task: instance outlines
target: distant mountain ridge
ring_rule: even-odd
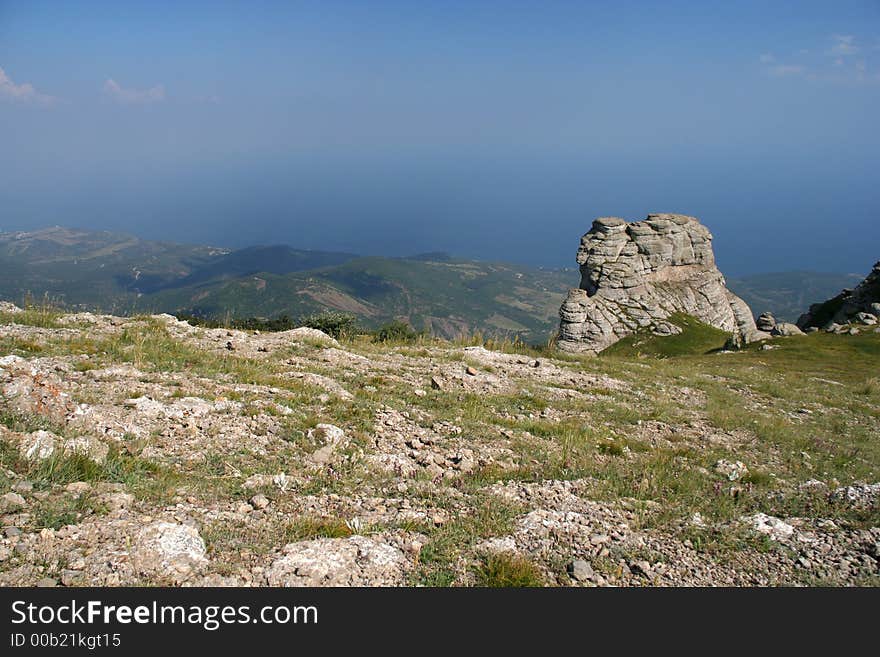
[[[415,327],[446,337],[475,332],[518,335],[527,340],[544,341],[556,329],[558,303],[577,278],[572,270],[543,270],[517,265],[460,260],[441,252],[425,253],[406,258],[364,256],[348,253],[300,250],[286,245],[255,246],[237,250],[150,241],[120,234],[55,227],[33,232],[0,233],[0,298],[20,303],[27,294],[67,308],[121,313],[144,312],[190,313],[213,317],[275,317],[286,314],[293,318],[330,309],[355,314],[365,326],[373,327],[395,319],[404,319]]]
[[[558,308],[569,289],[577,286],[579,275],[576,269],[541,269],[513,264],[470,261],[437,251],[396,258],[297,249],[286,245],[255,246],[234,250],[219,247],[144,240],[130,235],[55,226],[37,231],[0,233],[0,298],[21,304],[27,295],[37,299],[47,297],[51,302],[71,310],[95,310],[118,313],[152,312],[191,313],[215,317],[275,317],[285,314],[296,317],[329,309],[352,313],[368,328],[399,318],[444,337],[479,331],[489,334],[517,335],[528,341],[543,342],[558,329]],[[777,318],[793,321],[811,305],[858,283],[861,275],[785,272],[728,278],[727,286],[747,302],[755,315],[769,309]]]

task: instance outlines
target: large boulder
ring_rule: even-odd
[[[711,245],[712,235],[696,218],[674,214],[650,214],[645,221],[629,223],[617,217],[597,218],[589,232],[582,237],[577,259],[581,273],[580,287],[570,291],[560,310],[560,349],[571,352],[600,352],[624,337],[642,329],[658,329],[667,325],[666,319],[676,313],[686,313],[705,323],[731,333],[736,343],[748,342],[769,336],[757,330],[752,313],[746,303],[727,289],[722,275],[716,266]]]
[[[797,326],[803,330],[814,327],[835,332],[834,325],[842,325],[852,323],[871,325],[875,324],[880,313],[880,261],[878,261],[864,280],[855,288],[851,290],[844,290],[836,296],[824,302],[811,305],[808,311],[798,319]]]
[[[763,312],[758,318],[756,324],[758,330],[766,332],[772,332],[777,323],[775,317],[769,312]]]

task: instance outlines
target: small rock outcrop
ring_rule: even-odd
[[[771,332],[775,327],[777,323],[775,317],[769,312],[763,312],[758,318],[756,322],[757,329],[764,332]]]
[[[208,563],[206,545],[196,529],[187,525],[159,521],[145,526],[135,538],[130,556],[133,564],[138,572],[147,575],[158,575],[181,581],[190,575],[203,569]]]
[[[406,572],[407,562],[404,555],[397,547],[362,536],[352,536],[347,538],[321,538],[287,545],[283,549],[283,555],[272,563],[266,574],[269,585],[286,587],[305,586],[390,586],[403,584]]]
[[[741,343],[769,337],[758,331],[751,311],[745,302],[726,288],[724,278],[716,266],[711,245],[712,235],[696,218],[677,214],[650,214],[645,221],[629,223],[618,217],[597,218],[589,232],[582,237],[577,259],[581,272],[580,288],[570,291],[560,310],[560,333],[558,345],[564,351],[598,353],[624,337],[642,329],[649,329],[659,335],[678,333],[681,329],[666,320],[675,313],[686,313],[707,324],[732,333],[735,342]]]
[[[878,261],[864,280],[852,290],[844,290],[836,296],[824,302],[811,305],[808,311],[798,319],[797,325],[802,331],[810,328],[827,329],[836,332],[834,325],[841,325],[853,323],[871,326],[880,323],[880,261]]]

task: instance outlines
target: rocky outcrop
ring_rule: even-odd
[[[841,325],[854,323],[872,326],[880,322],[880,261],[878,261],[864,280],[855,288],[851,290],[844,290],[836,296],[822,303],[814,304],[797,320],[797,325],[802,331],[810,328],[825,329],[833,329],[835,325]]]
[[[287,545],[283,549],[283,556],[272,563],[266,574],[269,585],[279,587],[311,586],[390,586],[403,584],[408,564],[403,553],[397,547],[362,536],[352,536],[347,538],[321,538]]]
[[[205,543],[195,528],[187,525],[158,521],[145,526],[135,538],[130,557],[133,565],[139,573],[170,578],[175,581],[180,581],[192,573],[203,570],[208,563]]]
[[[727,289],[722,275],[716,266],[711,245],[712,235],[696,218],[674,214],[650,214],[645,221],[629,223],[618,217],[597,218],[589,232],[582,237],[577,259],[581,272],[581,287],[570,291],[560,310],[559,349],[572,352],[600,352],[620,339],[639,330],[650,330],[660,335],[680,332],[679,328],[667,320],[675,312],[691,315],[703,322],[731,333],[735,341],[740,343],[768,337],[757,330],[751,311],[745,302]]]
[[[787,322],[777,322],[774,316],[769,312],[764,312],[758,318],[756,324],[758,331],[769,335],[773,337],[802,335],[804,334],[797,325]]]

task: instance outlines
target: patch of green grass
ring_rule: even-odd
[[[65,526],[79,523],[85,516],[106,513],[107,509],[95,499],[93,495],[85,494],[72,498],[67,496],[41,502],[36,506],[33,516],[33,523],[37,529],[45,528],[58,529]]]
[[[619,341],[601,353],[601,357],[631,358],[643,356],[662,358],[701,355],[723,348],[730,334],[701,322],[695,318],[678,312],[666,320],[682,329],[681,333],[668,336],[657,336],[648,331],[640,331]]]
[[[625,446],[618,442],[607,440],[601,440],[597,445],[597,451],[603,454],[620,457],[626,454]]]
[[[0,423],[15,432],[28,433],[40,430],[58,431],[60,429],[47,418],[37,415],[20,413],[8,408],[0,408]],[[7,444],[0,441],[0,450],[5,444],[11,449]]]
[[[860,394],[877,399],[880,399],[880,377],[871,377],[864,382],[864,384],[856,391]]]
[[[545,584],[543,576],[535,564],[521,556],[509,553],[503,552],[486,556],[476,567],[474,572],[477,586],[499,588],[522,588],[541,587]]]
[[[288,525],[286,535],[290,541],[308,540],[318,538],[346,538],[354,533],[348,523],[342,518],[331,517],[320,517],[309,516],[296,519]]]
[[[693,549],[698,552],[715,556],[726,560],[731,556],[744,551],[755,551],[763,554],[777,549],[778,545],[766,535],[758,534],[745,528],[734,529],[730,527],[720,528],[688,525],[677,534],[682,541],[689,541]]]
[[[456,580],[456,565],[459,557],[468,554],[475,544],[482,539],[508,534],[512,531],[514,519],[520,511],[518,507],[502,501],[494,497],[481,499],[477,495],[477,501],[471,513],[458,515],[448,522],[435,529],[430,533],[428,542],[423,546],[420,555],[420,568],[417,578],[418,582],[431,586],[448,586]]]
[[[56,328],[60,326],[58,320],[63,313],[47,305],[27,305],[22,312],[11,313],[5,312],[0,313],[0,325],[5,324],[14,324],[46,328]]]
[[[17,352],[27,355],[39,353],[43,351],[44,347],[40,344],[31,340],[15,337],[2,337],[0,340],[0,353],[4,354],[11,354]]]
[[[104,463],[100,464],[80,454],[54,454],[47,459],[31,461],[23,459],[10,443],[0,440],[0,465],[31,481],[39,488],[49,488],[80,481],[122,483],[133,495],[166,502],[173,494],[173,490],[182,480],[182,476],[164,466],[124,452],[115,447],[111,447]]]
[[[760,470],[751,470],[739,479],[740,483],[768,487],[774,482],[774,478],[767,472]]]

